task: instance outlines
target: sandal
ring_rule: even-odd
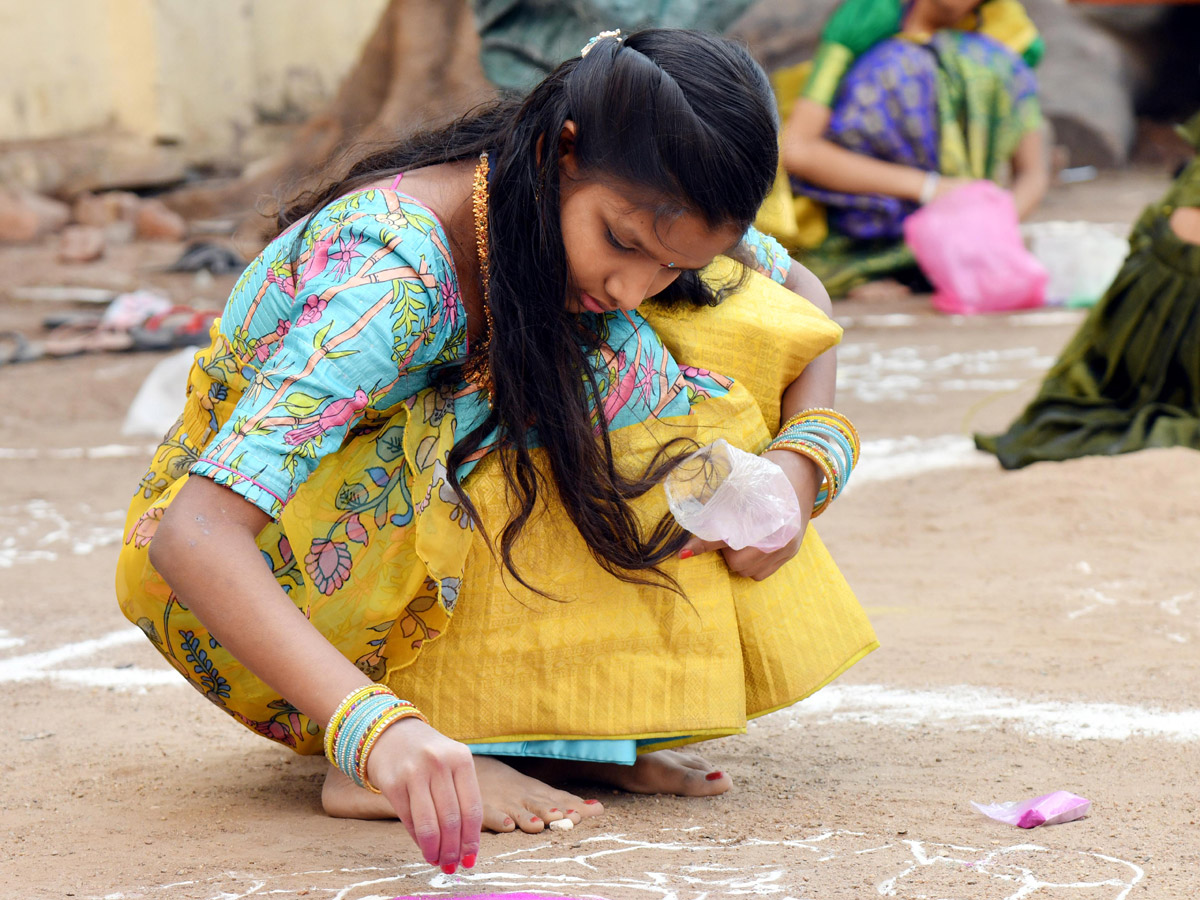
[[[41,359],[44,354],[42,345],[31,342],[21,333],[14,331],[1,331],[0,336],[0,366]]]
[[[199,310],[184,306],[175,306],[163,313],[152,316],[141,325],[130,329],[129,334],[136,350],[165,350],[202,345],[208,342],[210,325],[220,314],[214,310]]]

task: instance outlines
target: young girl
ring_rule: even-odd
[[[659,483],[674,459],[717,438],[772,459],[786,473],[803,510],[824,509],[844,484],[858,450],[852,425],[832,410],[837,329],[820,285],[749,226],[776,170],[777,127],[767,79],[743,48],[698,32],[657,30],[600,36],[519,102],[508,102],[364,160],[343,180],[286,213],[290,226],[248,267],[191,372],[187,404],[134,495],[117,579],[121,605],[172,665],[212,701],[257,733],[332,761],[322,801],[331,816],[400,817],[426,858],[447,870],[475,864],[481,830],[538,832],[555,820],[600,814],[602,806],[547,783],[582,777],[634,791],[719,794],[731,780],[699,757],[664,748],[745,730],[746,719],[790,704],[819,688],[877,645],[865,616],[811,528],[771,553],[701,542],[672,524]]]

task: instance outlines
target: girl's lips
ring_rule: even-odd
[[[586,293],[581,293],[580,297],[581,303],[588,311],[595,313],[603,313],[609,311],[596,300]]]

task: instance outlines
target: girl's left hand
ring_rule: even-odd
[[[728,566],[734,573],[760,581],[770,576],[798,552],[803,540],[811,512],[822,478],[815,464],[800,454],[786,450],[763,452],[762,457],[772,460],[784,471],[796,492],[802,515],[802,526],[794,538],[778,550],[767,552],[750,547],[734,551],[722,541],[705,541],[694,536],[686,543],[681,553],[682,558],[719,549]]]

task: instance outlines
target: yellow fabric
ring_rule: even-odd
[[[774,183],[756,217],[755,225],[757,229],[773,236],[791,252],[818,247],[828,237],[828,228],[824,206],[808,197],[793,195],[788,175],[782,164],[782,152]],[[785,127],[796,99],[803,93],[813,68],[812,61],[805,62],[778,70],[770,77],[778,106],[781,122]],[[786,128],[781,127],[781,142]]]
[[[987,34],[1006,46],[1020,57],[1038,37],[1038,30],[1019,0],[988,0],[975,11],[969,14],[954,27],[959,30],[969,31],[974,30]]]
[[[518,569],[556,599],[543,598],[519,586],[476,541],[468,558],[463,594],[448,634],[428,646],[412,666],[389,672],[388,685],[423,709],[436,711],[436,727],[464,741],[537,740],[553,738],[715,736],[743,731],[747,718],[794,702],[811,693],[878,644],[868,620],[812,527],[798,555],[776,574],[760,583],[731,575],[718,553],[664,565],[688,594],[685,602],[665,589],[631,585],[612,579],[593,561],[560,507],[541,505],[517,552]],[[720,436],[748,450],[759,450],[772,436],[748,391],[736,384],[728,396],[697,403],[692,415],[615,431],[613,441],[623,457],[646,458],[665,440],[684,436],[705,444]],[[471,494],[492,533],[508,516],[498,460],[489,457],[472,476]],[[646,520],[666,512],[662,491],[655,491],[638,506]]]
[[[601,570],[558,504],[544,502],[554,489],[543,483],[540,508],[517,544],[518,569],[556,600],[522,589],[494,559],[445,484],[445,462],[454,427],[452,398],[432,388],[362,422],[344,446],[327,457],[257,540],[263,556],[294,603],[335,646],[374,680],[385,680],[449,736],[471,741],[585,737],[711,736],[744,730],[746,718],[805,697],[877,645],[868,620],[812,528],[796,558],[761,584],[731,575],[717,553],[666,564],[688,595],[621,582]],[[160,446],[130,508],[116,579],[121,609],[192,684],[245,726],[305,753],[321,753],[320,727],[260,682],[221,646],[171,592],[149,563],[147,547],[163,511],[186,481],[189,466],[249,385],[240,376],[241,363],[213,328],[213,345],[196,353],[184,416]],[[663,442],[679,436],[706,443],[719,435],[748,450],[760,451],[778,427],[780,394],[810,360],[838,341],[841,329],[812,305],[754,272],[717,308],[679,312],[646,310],[676,360],[737,378],[728,395],[696,402],[692,415],[642,423],[610,434],[619,461],[638,470]],[[510,514],[500,460],[490,453],[464,482],[490,534],[496,535]],[[664,495],[657,489],[638,502],[644,522],[656,521],[665,511]],[[705,276],[727,285],[739,268],[723,259]],[[229,385],[227,396],[212,400],[217,384]]]

